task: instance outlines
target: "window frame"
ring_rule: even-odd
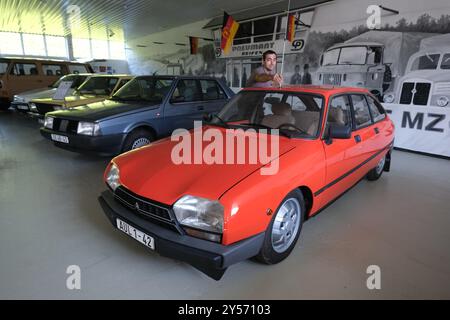
[[[42,76],[42,74],[40,74],[39,69],[38,63],[34,62],[22,61],[24,62],[18,61],[12,61],[12,62],[9,73],[10,76],[24,77],[31,76]],[[35,74],[22,74],[24,75],[19,74],[15,74],[15,68],[17,64],[22,65],[34,65],[34,66],[37,71],[37,73]]]
[[[190,78],[182,78],[177,80],[173,90],[171,93],[169,100],[170,104],[174,105],[187,104],[196,103],[205,101],[203,95],[200,82],[200,79]],[[178,88],[179,83],[182,81],[190,81],[195,81],[198,92],[201,99],[194,100],[190,101],[174,101],[174,94],[175,92]],[[214,100],[209,100],[212,101]]]
[[[373,124],[378,123],[386,119],[386,115],[387,115],[385,110],[382,106],[381,103],[378,102],[377,99],[371,96],[372,95],[365,95],[366,101],[369,107],[369,111],[371,115],[372,121]],[[375,103],[374,104],[380,113],[382,116],[383,114],[383,118],[380,119],[375,121],[375,119],[372,113],[369,102],[369,99],[373,99],[371,100]]]

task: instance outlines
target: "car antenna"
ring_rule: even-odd
[[[289,16],[290,4],[290,0],[288,0],[287,16],[286,23],[286,27],[284,40],[283,45],[282,60],[281,71],[280,73],[282,77],[283,75],[284,61],[286,42],[287,38],[287,34],[289,26]],[[282,87],[281,81],[279,85],[281,89],[281,85]]]

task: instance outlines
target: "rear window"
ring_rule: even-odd
[[[6,73],[7,72],[8,64],[7,62],[0,62],[0,75],[2,75]]]
[[[86,80],[87,76],[73,75],[66,75],[68,76],[64,76],[55,82],[52,86],[54,88],[58,88],[58,87],[62,81],[71,81],[72,83],[71,88],[74,89],[78,88],[82,83]]]
[[[51,76],[61,76],[64,74],[63,71],[63,66],[61,65],[43,64],[42,67],[44,75]]]
[[[11,74],[14,75],[22,76],[27,75],[38,75],[38,72],[36,64],[26,63],[15,63],[13,69],[11,70]]]

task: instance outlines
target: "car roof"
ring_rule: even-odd
[[[120,78],[131,79],[135,77],[136,76],[124,74],[98,74],[92,73],[94,74],[89,74],[93,77],[116,77]]]
[[[346,93],[362,93],[366,94],[370,92],[367,89],[358,87],[346,87],[326,85],[284,85],[280,88],[278,87],[248,88],[244,88],[243,91],[257,91],[290,92],[298,92],[307,93],[320,94],[325,96],[329,96],[337,94]]]
[[[137,78],[146,77],[154,77],[170,79],[201,79],[216,80],[220,80],[219,78],[210,76],[192,75],[141,75],[136,77],[139,77]]]
[[[370,47],[374,46],[375,47],[379,46],[383,47],[385,46],[381,43],[373,42],[346,42],[342,43],[336,44],[328,48],[326,51],[334,49],[343,47],[366,46]]]

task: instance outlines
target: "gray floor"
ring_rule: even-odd
[[[0,299],[24,299],[128,298],[139,299],[257,299],[340,298],[344,299],[417,298],[450,298],[450,161],[394,151],[392,171],[373,184],[364,180],[319,215],[305,224],[299,242],[290,257],[280,264],[273,266],[261,265],[252,261],[246,261],[231,267],[220,282],[212,280],[186,264],[159,256],[114,229],[103,215],[96,198],[103,189],[102,174],[109,159],[85,156],[58,149],[39,135],[37,123],[25,117],[10,113],[0,113]],[[66,267],[77,264],[81,269],[81,290],[70,291],[66,287]],[[378,265],[381,269],[381,290],[367,290],[366,283],[368,276],[366,270],[369,265]]]

